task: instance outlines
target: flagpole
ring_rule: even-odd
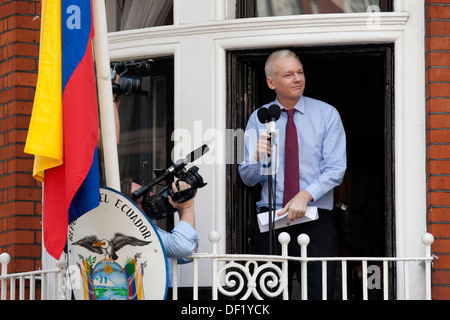
[[[94,27],[95,32],[94,39],[94,54],[96,67],[98,94],[100,113],[101,135],[103,148],[103,156],[105,168],[105,172],[106,186],[114,189],[120,192],[120,179],[118,159],[115,121],[114,112],[114,106],[112,96],[112,88],[110,74],[110,68],[109,49],[107,33],[105,0],[92,0]]]

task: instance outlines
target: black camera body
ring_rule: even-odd
[[[169,214],[173,213],[177,210],[169,203],[168,196],[170,196],[174,202],[182,203],[194,197],[196,189],[206,186],[202,177],[198,172],[199,168],[195,165],[186,171],[185,166],[190,162],[194,161],[205,154],[209,149],[207,145],[203,145],[190,153],[186,157],[177,161],[169,168],[165,170],[155,170],[157,177],[149,184],[140,188],[132,193],[132,198],[137,199],[143,196],[142,206],[145,214],[151,218],[157,220],[165,218]],[[171,184],[157,194],[152,195],[149,190],[154,186],[165,180],[169,184],[173,181],[174,177],[178,178],[177,187],[180,180],[188,184],[190,188],[177,192],[173,192]]]
[[[170,196],[174,202],[182,203],[194,197],[196,189],[204,187],[207,183],[204,183],[202,178],[198,171],[199,170],[197,166],[193,166],[188,171],[184,171],[179,177],[179,179],[176,183],[178,188],[178,182],[183,181],[191,186],[188,189],[174,193],[172,189],[171,185],[168,186],[155,195],[151,195],[149,191],[144,195],[142,205],[144,212],[151,218],[157,220],[165,218],[169,214],[175,213],[176,209],[169,203],[168,196]]]
[[[111,77],[113,94],[120,96],[143,95],[148,95],[150,90],[150,76],[148,76],[148,72],[150,69],[150,65],[149,61],[143,62],[127,61],[129,62],[111,62]],[[117,83],[115,81],[117,75],[120,76]]]

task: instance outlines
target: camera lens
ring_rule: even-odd
[[[136,95],[148,95],[150,86],[150,77],[125,76],[119,77],[118,86],[119,88],[117,94],[125,96]]]

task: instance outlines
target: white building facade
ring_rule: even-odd
[[[227,214],[230,182],[228,183],[230,159],[227,134],[238,135],[239,128],[231,127],[227,121],[230,104],[231,59],[230,52],[265,52],[285,47],[301,49],[372,47],[387,46],[392,51],[392,88],[390,121],[393,175],[392,180],[391,217],[386,228],[391,230],[389,238],[392,253],[398,256],[423,256],[425,249],[421,239],[426,230],[425,115],[424,1],[393,0],[391,12],[382,12],[371,6],[369,12],[350,13],[310,14],[264,17],[236,18],[236,0],[173,0],[173,24],[161,26],[109,32],[109,48],[111,61],[122,61],[165,58],[173,59],[173,134],[169,139],[173,142],[172,162],[205,143],[210,147],[210,152],[194,163],[208,185],[199,191],[196,197],[196,226],[200,241],[199,252],[213,252],[208,237],[211,230],[217,230],[221,236],[218,248],[219,253],[227,253],[227,246],[234,231]],[[423,299],[425,294],[424,269],[419,265],[410,266],[409,273],[410,283],[408,296],[412,299]],[[199,286],[211,286],[211,264],[200,264]],[[179,286],[192,286],[191,265],[180,266]],[[113,7],[106,1],[109,22],[113,27],[117,8]],[[405,297],[404,287],[399,279],[396,283],[396,293],[399,298]]]

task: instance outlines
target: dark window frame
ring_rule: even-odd
[[[311,58],[316,55],[341,55],[352,54],[356,56],[372,55],[384,58],[385,77],[384,108],[384,156],[386,165],[385,170],[385,224],[384,234],[385,235],[385,256],[395,256],[395,196],[394,192],[395,180],[394,155],[394,139],[395,135],[394,120],[394,48],[392,44],[383,44],[379,45],[369,45],[304,48],[290,48],[302,56],[302,52]],[[261,101],[257,93],[257,88],[267,87],[266,83],[261,83],[262,75],[257,75],[256,72],[263,72],[260,67],[262,59],[266,58],[273,49],[264,49],[248,51],[227,51],[227,128],[234,130],[245,128],[248,118],[255,109],[271,101]],[[226,200],[227,242],[226,247],[227,253],[238,254],[252,253],[251,244],[252,232],[255,222],[255,203],[259,200],[260,186],[248,187],[243,184],[238,172],[238,166],[241,159],[237,156],[243,152],[236,149],[242,147],[237,141],[229,140],[227,148],[234,159],[228,162],[226,170],[227,181]],[[391,283],[395,283],[395,275],[391,273],[390,278]],[[395,290],[395,286],[391,285],[389,290]],[[257,61],[259,68],[254,68]]]

